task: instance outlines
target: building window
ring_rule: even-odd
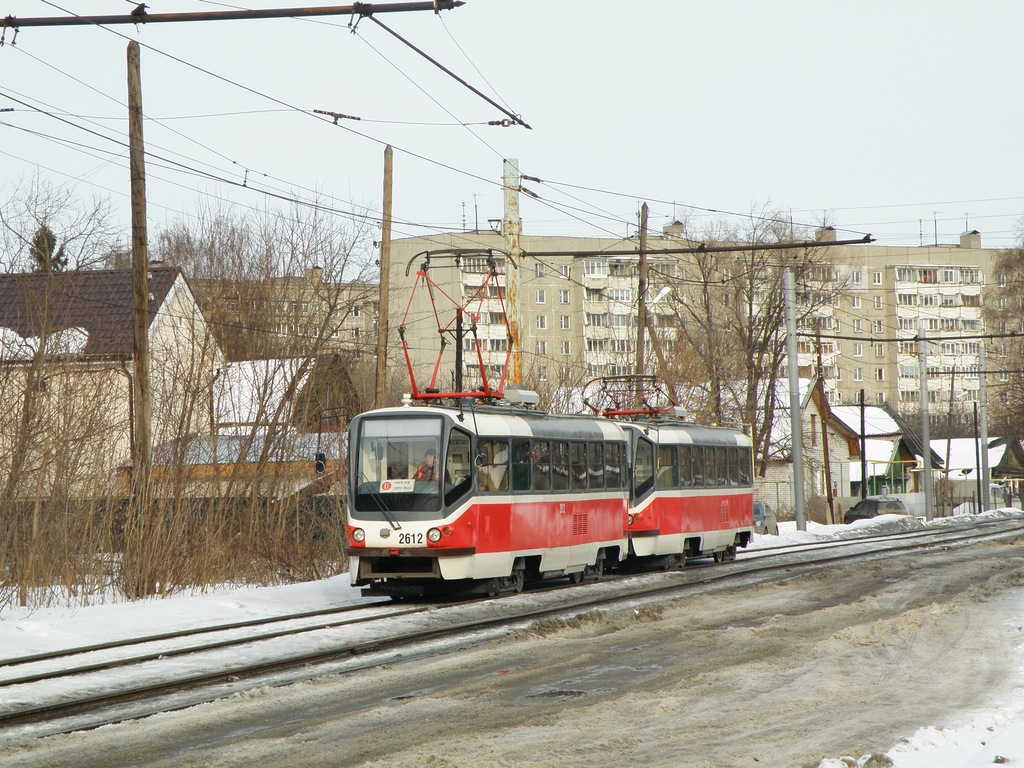
[[[541,278],[545,277],[545,266],[541,261],[536,263],[535,271],[536,277]]]
[[[876,392],[876,404],[880,406],[885,404],[885,392]]]
[[[883,344],[874,344],[874,353],[876,357],[884,357],[885,348]]]
[[[540,330],[544,330],[547,328],[546,319],[546,315],[539,315],[537,318],[537,328]]]
[[[854,343],[853,348],[853,357],[863,357],[863,344],[859,343]]]
[[[859,319],[855,319],[853,322],[853,330],[858,333],[862,332],[862,321]]]
[[[607,274],[607,263],[603,261],[594,261],[588,260],[584,262],[585,271],[585,275],[589,277],[605,277]]]
[[[879,294],[873,297],[873,303],[874,309],[878,310],[882,309],[882,298]]]
[[[885,368],[875,368],[875,381],[885,381]]]
[[[536,342],[536,353],[539,355],[546,355],[547,351],[546,345],[546,341],[540,340]]]
[[[882,285],[882,271],[877,271],[873,273],[873,285]]]
[[[536,292],[536,304],[546,304],[546,291],[543,289],[537,289]]]
[[[569,290],[561,290],[559,293],[559,304],[570,304],[570,294]]]
[[[562,341],[562,354],[567,356],[571,354],[571,341]]]
[[[560,328],[563,330],[570,330],[571,326],[570,316],[562,315],[560,318]]]
[[[548,371],[547,366],[540,366],[538,369],[538,379],[541,381],[547,381],[548,377]]]
[[[851,307],[854,309],[861,309],[861,299],[859,296],[851,297]]]
[[[862,368],[858,367],[854,367],[854,381],[858,382],[863,380],[863,375]]]

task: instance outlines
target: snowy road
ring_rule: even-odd
[[[41,740],[0,740],[0,762],[5,766],[434,766],[444,768],[490,766],[596,766],[638,763],[655,766],[837,766],[836,757],[888,751],[897,768],[990,765],[996,752],[1019,749],[1014,718],[1024,712],[1024,679],[1020,674],[1024,619],[1024,549],[1018,544],[987,544],[967,550],[952,550],[835,569],[766,586],[709,594],[657,606],[590,613],[571,621],[549,621],[457,654],[236,696],[220,702],[78,734]]]

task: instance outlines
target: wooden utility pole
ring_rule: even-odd
[[[378,329],[376,370],[375,409],[384,407],[387,359],[387,341],[389,326],[390,259],[392,215],[393,165],[393,148],[388,144],[384,151],[383,204],[382,223],[382,230],[380,246],[380,276],[378,310]]]
[[[638,280],[638,324],[636,342],[637,347],[635,359],[636,363],[635,373],[639,377],[645,373],[645,351],[647,320],[646,294],[648,289],[649,269],[647,258],[647,234],[648,206],[646,202],[642,204],[640,216]]]
[[[140,59],[140,46],[133,40],[127,48],[130,167],[130,189],[132,240],[133,352],[134,465],[133,492],[137,503],[143,511],[148,506],[152,463],[151,446],[151,412],[149,370],[149,309],[145,166],[144,152]]]

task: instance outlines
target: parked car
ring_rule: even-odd
[[[777,536],[779,532],[778,524],[776,516],[771,506],[764,502],[756,501],[753,506],[754,534],[773,535]]]
[[[889,514],[907,515],[908,511],[902,501],[893,497],[870,497],[859,501],[846,512],[843,519],[844,525],[855,521],[875,518],[880,515]]]

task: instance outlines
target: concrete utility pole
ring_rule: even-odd
[[[380,246],[380,276],[378,310],[378,335],[376,351],[375,408],[384,408],[387,361],[387,340],[389,328],[388,322],[389,312],[391,229],[392,222],[393,148],[388,144],[384,151],[383,204],[382,221],[382,230]]]
[[[148,339],[149,307],[145,169],[143,133],[140,52],[139,43],[132,41],[127,47],[127,70],[130,159],[130,193],[132,234],[133,344],[134,474],[133,491],[143,508],[148,504],[152,465],[151,444],[151,412],[149,370],[149,344]]]
[[[504,211],[502,230],[507,254],[506,265],[506,299],[509,327],[509,342],[511,349],[511,363],[507,383],[514,386],[519,385],[522,381],[521,311],[520,290],[520,269],[522,256],[521,241],[521,221],[519,213],[519,192],[521,181],[517,159],[505,159],[503,167]]]
[[[831,466],[828,436],[828,425],[823,413],[821,420],[823,458],[829,521],[834,524],[843,522],[835,519],[835,503],[832,489]],[[819,317],[816,327],[816,351],[818,376],[816,386],[820,400],[824,403],[825,397],[823,367],[821,345],[821,321]]]
[[[806,531],[806,513],[802,445],[802,426],[799,385],[799,374],[795,312],[796,299],[795,294],[795,277],[792,269],[787,269],[784,274],[786,343],[790,397],[792,459],[793,479],[793,500],[797,530]]]
[[[980,468],[982,485],[981,494],[981,511],[987,511],[990,507],[990,493],[991,475],[988,452],[987,395],[986,372],[986,359],[985,340],[982,339],[979,346],[979,409],[980,415],[981,459]]]
[[[638,282],[638,323],[636,343],[636,366],[635,373],[639,376],[645,374],[645,357],[646,329],[648,321],[646,299],[649,277],[649,266],[647,260],[647,236],[648,206],[646,202],[642,204],[640,216]]]
[[[933,520],[933,505],[934,501],[932,485],[932,471],[930,441],[930,424],[927,361],[927,332],[921,328],[918,332],[918,347],[920,371],[920,391],[922,428],[923,480],[925,500],[925,516],[928,521]]]

